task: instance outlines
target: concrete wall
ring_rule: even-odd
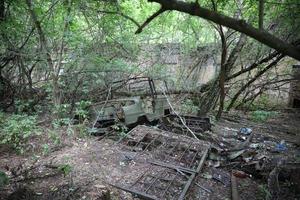
[[[292,82],[290,88],[289,106],[295,108],[300,108],[300,65],[293,65],[293,78],[297,79],[297,80]]]

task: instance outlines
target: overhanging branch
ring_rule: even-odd
[[[138,34],[142,32],[143,28],[147,26],[152,20],[164,12],[165,10],[162,6],[160,9],[151,16],[139,27],[135,33],[136,34]]]
[[[135,33],[140,33],[146,25],[147,25],[156,17],[163,12],[167,10],[174,10],[185,13],[202,18],[238,31],[272,48],[285,55],[287,55],[300,61],[300,48],[286,42],[278,38],[264,30],[260,30],[254,27],[247,23],[243,20],[239,20],[231,17],[226,16],[217,12],[201,7],[198,3],[186,2],[181,1],[177,0],[147,0],[150,2],[154,2],[158,3],[162,6],[158,11],[145,21],[145,22]]]
[[[111,11],[101,10],[97,10],[98,13],[111,14],[119,15],[120,16],[125,18],[126,19],[127,19],[132,22],[138,27],[140,27],[139,23],[134,19],[133,18],[129,16],[124,14],[124,13],[117,11]]]

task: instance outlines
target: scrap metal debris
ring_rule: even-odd
[[[133,153],[131,157],[132,161],[146,163],[148,167],[143,169],[143,172],[139,174],[134,181],[129,181],[123,180],[116,183],[112,183],[113,186],[136,195],[145,199],[184,199],[195,177],[202,169],[210,148],[210,144],[198,140],[180,135],[175,135],[165,131],[144,126],[139,126],[134,129],[122,140],[118,144],[122,146],[123,153]]]
[[[197,136],[206,131],[207,131],[211,130],[211,126],[210,119],[207,117],[203,117],[184,115],[179,116],[185,121],[186,126],[190,128],[195,134]],[[169,131],[180,134],[188,135],[188,131],[186,127],[182,125],[180,118],[176,115],[172,114],[169,114],[163,118],[161,124],[160,122],[159,128],[160,128],[164,130]]]

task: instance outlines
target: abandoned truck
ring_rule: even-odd
[[[137,89],[137,87],[133,87],[133,84],[139,84],[145,94],[143,95],[136,96],[124,98],[114,99],[96,103],[91,106],[91,113],[93,121],[93,127],[104,128],[114,124],[117,122],[121,122],[128,127],[132,127],[140,123],[146,122],[150,123],[158,120],[164,116],[170,113],[170,109],[166,97],[157,95],[153,79],[143,77],[141,78],[135,78],[133,82],[127,83],[127,87],[129,84],[130,92]],[[150,92],[145,92],[150,90]]]
[[[107,128],[117,123],[121,123],[127,127],[130,128],[142,123],[155,124],[161,119],[159,127],[165,130],[176,131],[177,130],[184,131],[180,121],[177,115],[171,114],[170,106],[168,101],[166,95],[158,95],[155,88],[154,81],[149,78],[144,77],[140,78],[135,78],[131,80],[133,81],[125,84],[129,88],[130,94],[136,94],[132,97],[121,98],[108,100],[92,104],[90,108],[91,118],[93,122],[91,132],[96,135],[100,135],[104,134]],[[200,132],[210,130],[211,126],[209,118],[205,117],[187,116],[180,116],[193,131]],[[165,91],[168,91],[166,83],[163,82]],[[137,92],[137,90],[142,91],[142,94]],[[162,85],[160,82],[160,86],[162,89]]]

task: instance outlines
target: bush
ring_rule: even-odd
[[[0,115],[0,123],[1,121],[0,128],[1,132],[0,133],[0,143],[2,144],[6,144],[10,145],[15,149],[21,153],[23,153],[25,144],[29,137],[37,133],[38,129],[36,123],[36,117],[34,116],[22,115],[12,115],[5,118],[3,117],[5,116],[2,112]]]
[[[2,171],[0,171],[0,189],[9,183],[9,179],[7,175]]]
[[[235,105],[239,105],[237,108],[236,106],[237,109],[250,110],[248,111],[265,110],[273,110],[277,108],[282,107],[282,104],[278,102],[276,102],[275,98],[273,98],[269,95],[263,94],[259,96],[254,102],[250,102],[250,101],[241,105],[241,101],[237,101],[235,104]]]
[[[272,111],[266,111],[262,110],[259,110],[251,112],[251,117],[250,117],[253,121],[262,122],[266,121],[267,120],[272,116],[275,116],[279,113]]]
[[[181,113],[190,114],[197,114],[197,113],[199,109],[194,103],[191,99],[187,99],[182,103],[181,108]]]
[[[80,124],[82,122],[84,122],[82,121],[88,117],[89,110],[89,106],[91,105],[91,102],[89,101],[85,101],[81,100],[83,101],[78,102],[74,105],[76,105],[75,111],[75,115],[78,116]]]

